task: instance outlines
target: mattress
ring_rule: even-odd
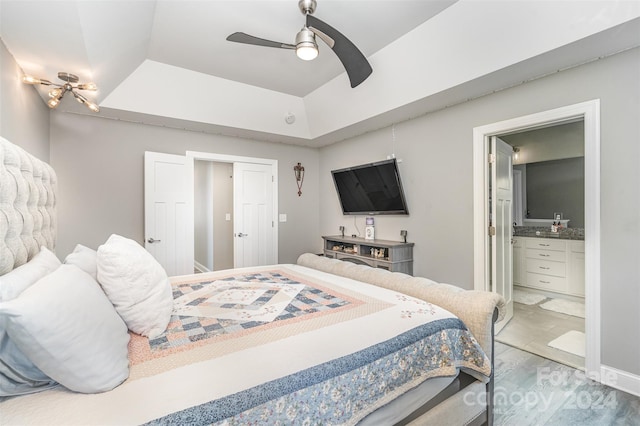
[[[444,388],[462,370],[486,382],[491,372],[490,361],[461,321],[448,311],[424,301],[382,288],[296,265],[274,265],[171,278],[174,296],[174,314],[165,333],[151,340],[132,333],[129,350],[130,376],[123,384],[108,392],[90,395],[71,392],[61,387],[35,394],[8,399],[0,403],[3,424],[355,424],[431,378],[445,378],[433,382]]]

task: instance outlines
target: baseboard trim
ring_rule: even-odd
[[[631,394],[640,397],[640,376],[608,366],[602,365],[601,368],[601,383],[606,385]]]
[[[200,263],[194,260],[194,268],[201,273],[210,272],[210,270],[206,267]]]

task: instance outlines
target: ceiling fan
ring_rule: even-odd
[[[332,49],[342,63],[350,80],[352,89],[359,85],[372,73],[372,69],[365,57],[360,51],[350,40],[337,30],[324,22],[313,16],[317,4],[316,0],[299,0],[298,5],[300,10],[306,17],[306,25],[296,34],[295,44],[291,44],[262,39],[242,32],[235,32],[227,37],[228,41],[261,46],[295,50],[298,57],[304,60],[313,60],[318,54],[318,46],[315,39],[316,35]]]

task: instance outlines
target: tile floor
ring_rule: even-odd
[[[585,332],[584,319],[539,308],[539,304],[529,305],[514,302],[514,317],[501,331],[496,337],[496,341],[503,343],[567,365],[579,369],[584,369],[584,358],[547,346],[549,342],[569,331],[573,330]]]
[[[601,426],[615,425],[624,426],[640,426],[640,398],[635,396],[595,382],[585,378],[584,373],[575,369],[501,343],[496,343],[495,354],[494,426]]]

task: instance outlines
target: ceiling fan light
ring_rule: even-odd
[[[296,53],[299,58],[303,60],[309,61],[315,59],[318,55],[318,50],[316,46],[312,45],[298,45],[296,49]]]
[[[315,59],[318,55],[318,48],[317,44],[315,40],[315,35],[312,31],[305,27],[296,35],[296,55],[301,59],[309,61]]]

